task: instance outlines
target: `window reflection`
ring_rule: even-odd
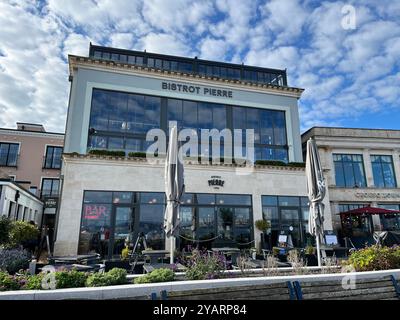
[[[111,91],[98,89],[94,89],[93,93],[88,144],[89,149],[102,149],[123,150],[127,152],[145,152],[148,145],[145,141],[146,133],[153,128],[168,127],[168,121],[177,121],[178,129],[187,128],[192,128],[198,131],[200,137],[200,129],[214,129],[222,130],[232,125],[232,129],[242,129],[242,138],[241,145],[244,146],[246,142],[246,129],[254,129],[255,147],[255,160],[277,160],[288,162],[288,152],[286,132],[285,112],[244,107],[233,107],[221,104],[199,102],[167,98],[163,98],[166,104],[166,123],[161,124],[161,111],[162,99],[158,97]],[[206,143],[206,148],[210,149],[211,145]]]

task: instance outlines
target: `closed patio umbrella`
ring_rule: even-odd
[[[314,140],[310,138],[307,142],[306,169],[305,169],[307,181],[307,190],[310,203],[309,226],[309,232],[316,237],[318,262],[318,266],[321,266],[320,244],[324,244],[324,230],[323,226],[324,218],[324,205],[322,202],[325,196],[326,187],[319,156],[317,148]]]
[[[179,214],[180,201],[184,192],[184,180],[183,176],[184,170],[182,162],[178,158],[178,134],[176,124],[171,128],[165,164],[165,190],[167,203],[164,218],[164,228],[167,238],[170,238],[171,251],[170,258],[170,264],[174,262],[174,255],[175,238],[179,232],[180,217]]]

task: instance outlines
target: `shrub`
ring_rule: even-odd
[[[400,268],[400,248],[398,247],[388,248],[390,247],[380,247],[375,245],[355,251],[349,256],[348,264],[353,266],[356,271],[365,271],[384,270]]]
[[[270,228],[270,224],[267,220],[261,219],[255,221],[255,225],[258,230],[263,232],[269,228]]]
[[[38,290],[42,289],[42,281],[45,274],[44,273],[40,273],[36,275],[30,275],[26,276],[26,284],[20,289],[29,290]]]
[[[144,152],[129,152],[128,155],[128,157],[135,157],[146,158],[146,153]]]
[[[21,245],[25,246],[26,245],[33,241],[36,241],[39,235],[39,231],[37,227],[36,226],[24,221],[12,221],[11,224],[11,228],[9,233],[10,241],[10,245],[14,247]]]
[[[294,162],[286,163],[282,161],[272,160],[256,160],[255,163],[257,165],[273,166],[277,166],[296,167],[305,167],[305,163],[303,162]]]
[[[11,222],[7,217],[3,216],[0,219],[0,246],[9,244],[10,238],[9,240],[9,235],[11,228]]]
[[[143,276],[136,278],[134,281],[135,284],[149,283],[164,282],[173,281],[175,276],[174,272],[170,269],[165,268],[162,268],[154,270],[153,271]]]
[[[89,151],[89,154],[97,155],[114,156],[121,157],[125,157],[125,151],[117,150],[106,150],[98,149],[94,149]]]
[[[222,274],[225,269],[226,261],[224,255],[220,254],[214,254],[210,255],[206,252],[202,252],[198,250],[193,250],[192,255],[186,262],[187,269],[186,274],[186,278],[190,280],[196,280],[213,279],[220,278]]]
[[[127,272],[125,269],[117,268],[113,268],[113,269],[107,272],[103,273],[95,273],[89,276],[86,281],[86,286],[89,287],[97,287],[104,286],[117,285],[126,283],[126,278]]]
[[[86,273],[77,271],[75,270],[72,270],[68,271],[59,271],[55,272],[56,286],[57,289],[67,288],[71,288],[84,287],[88,276]]]
[[[0,270],[0,291],[17,290],[20,288],[20,285],[17,278],[14,276],[10,275],[6,272],[1,272]]]
[[[29,255],[27,251],[19,249],[0,249],[0,270],[6,271],[11,274],[13,274],[21,269],[26,269],[29,265]]]

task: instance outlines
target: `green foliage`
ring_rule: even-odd
[[[355,251],[351,254],[347,263],[353,266],[356,271],[367,271],[382,270],[395,269],[400,268],[400,247],[392,247],[394,248],[376,246],[376,245]]]
[[[135,284],[149,283],[164,282],[173,281],[175,276],[174,272],[172,270],[165,268],[160,268],[162,269],[157,269],[143,276],[136,278],[134,281]]]
[[[117,150],[109,150],[97,149],[93,149],[89,151],[89,154],[97,155],[112,156],[121,157],[125,157],[125,151]]]
[[[89,287],[95,287],[106,286],[124,284],[126,283],[126,278],[127,272],[125,269],[117,268],[113,268],[113,269],[107,272],[103,273],[95,273],[89,276],[86,281],[86,286]]]
[[[226,261],[224,255],[220,254],[214,254],[210,255],[206,252],[202,252],[198,250],[193,250],[192,255],[186,262],[187,269],[186,274],[186,278],[190,280],[198,280],[213,279],[220,278],[225,268]]]
[[[305,163],[301,162],[294,162],[286,163],[282,161],[270,160],[256,160],[255,163],[256,165],[271,166],[275,166],[294,167],[305,167]]]
[[[306,255],[311,255],[315,254],[315,248],[312,246],[308,246],[304,249],[306,250],[304,251]]]
[[[270,228],[270,224],[267,220],[261,219],[260,220],[256,220],[255,223],[256,228],[260,231],[263,232],[268,229]]]
[[[59,271],[55,272],[56,286],[57,289],[67,288],[71,288],[84,287],[88,276],[86,273],[77,271],[75,270],[72,270],[68,271]]]
[[[11,224],[11,228],[9,232],[10,246],[15,247],[21,245],[23,245],[31,241],[33,241],[37,239],[39,235],[39,231],[37,227],[25,221],[12,221]]]
[[[19,282],[17,278],[8,274],[7,272],[1,272],[0,270],[0,291],[17,290],[20,288]]]
[[[3,216],[0,219],[0,246],[2,245],[6,245],[9,243],[10,239],[9,240],[9,235],[11,228],[11,222],[7,217]]]
[[[34,275],[30,275],[26,276],[26,284],[21,288],[24,290],[38,290],[42,289],[42,281],[44,277],[45,274],[43,273],[39,273],[41,274]]]
[[[146,158],[146,153],[144,152],[129,152],[128,155],[128,157],[133,157]]]

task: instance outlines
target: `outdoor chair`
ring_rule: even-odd
[[[400,299],[400,289],[398,281],[392,276],[385,276],[385,277],[369,279],[356,279],[355,287],[347,289],[343,288],[342,281],[341,279],[337,280],[312,282],[302,281],[294,281],[293,284],[296,294],[298,300],[396,300]]]
[[[243,286],[233,286],[217,288],[210,288],[191,290],[169,292],[164,290],[152,297],[158,300],[295,300],[296,298],[294,288],[290,282],[283,282],[281,283],[261,285]]]

